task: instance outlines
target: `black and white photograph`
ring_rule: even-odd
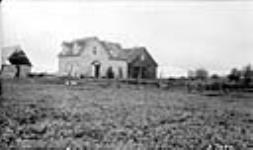
[[[253,150],[253,0],[1,0],[0,5],[0,150],[141,150]]]

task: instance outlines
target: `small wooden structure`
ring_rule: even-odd
[[[1,72],[1,76],[4,78],[12,78],[16,77],[18,78],[23,77],[27,77],[29,73],[30,75],[32,65],[30,61],[23,50],[19,49],[15,49],[15,51],[14,51],[8,55],[7,55],[5,59],[8,60],[8,63],[3,63],[2,65]]]
[[[156,78],[157,64],[155,61],[148,52],[145,47],[136,47],[138,48],[133,48],[133,49],[130,53],[127,59],[128,63],[128,78],[133,79],[154,79]]]

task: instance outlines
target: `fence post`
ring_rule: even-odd
[[[138,86],[140,86],[140,80],[142,80],[142,67],[140,67],[139,70],[138,74],[137,81]]]

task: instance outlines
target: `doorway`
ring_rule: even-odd
[[[100,65],[94,65],[94,72],[95,78],[99,78],[100,74]]]
[[[96,78],[99,78],[100,77],[100,73],[101,63],[97,61],[93,61],[95,62],[92,62],[92,76]]]

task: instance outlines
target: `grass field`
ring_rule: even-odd
[[[63,148],[68,146],[79,147],[83,147],[90,144],[113,148],[134,149],[135,146],[147,149],[147,147],[161,146],[173,149],[207,149],[213,147],[226,146],[235,149],[249,149],[253,144],[253,94],[247,93],[232,93],[228,95],[218,96],[203,96],[199,94],[190,94],[183,90],[164,90],[153,87],[144,86],[140,87],[132,85],[111,83],[101,84],[88,82],[84,82],[80,85],[70,87],[63,84],[37,82],[36,80],[22,81],[17,80],[13,81],[3,81],[3,94],[0,106],[1,146],[7,146],[30,147],[59,147]]]

